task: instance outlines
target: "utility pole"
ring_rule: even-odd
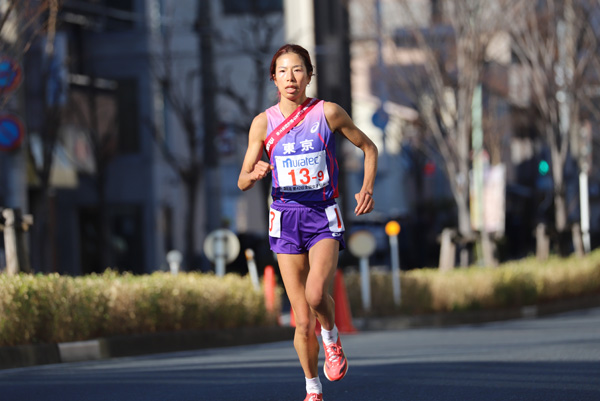
[[[211,0],[198,0],[197,11],[197,30],[199,37],[199,51],[201,71],[201,96],[203,128],[204,182],[204,188],[206,227],[206,234],[220,227],[221,211],[221,191],[218,156],[215,142],[217,131],[217,120],[215,104],[215,83],[213,49],[213,30],[211,18]]]

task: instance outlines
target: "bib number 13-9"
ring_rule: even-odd
[[[298,192],[323,188],[329,184],[329,177],[327,169],[325,150],[308,154],[285,156],[276,156],[275,159],[278,175],[278,180],[280,189],[291,192]]]

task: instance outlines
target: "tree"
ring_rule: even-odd
[[[396,0],[406,17],[407,27],[397,32],[396,42],[399,48],[416,50],[414,62],[403,68],[391,70],[396,73],[387,77],[399,86],[406,101],[419,112],[420,119],[430,138],[427,142],[432,152],[441,156],[443,165],[457,209],[458,233],[463,243],[473,241],[474,235],[471,225],[469,201],[469,175],[471,160],[471,132],[473,96],[476,87],[481,83],[487,48],[494,36],[502,29],[497,14],[505,3],[501,0],[492,3],[473,0],[456,0],[444,2],[444,23],[423,27],[422,18],[415,8],[415,3],[408,0]],[[468,260],[463,251],[460,264],[466,264]]]
[[[20,60],[28,53],[40,38],[44,38],[43,55],[36,60],[41,64],[39,76],[27,76],[29,87],[34,86],[33,92],[38,94],[37,98],[27,100],[40,101],[41,121],[39,132],[40,146],[39,163],[34,172],[39,183],[40,195],[32,206],[34,212],[32,265],[46,271],[51,269],[53,244],[48,239],[54,237],[48,235],[49,226],[48,222],[51,196],[50,175],[53,159],[53,154],[58,134],[61,105],[59,100],[64,94],[62,86],[57,84],[58,66],[54,57],[58,12],[61,6],[61,0],[14,0],[5,2],[0,19],[0,25],[2,52],[10,54]],[[0,94],[2,107],[6,106],[8,99],[6,94]]]
[[[238,137],[243,138],[241,143],[246,144],[247,137],[253,118],[260,113],[265,110],[269,101],[275,99],[269,97],[267,90],[269,79],[268,75],[271,57],[279,45],[280,38],[278,34],[282,28],[282,21],[279,15],[261,11],[257,1],[253,1],[251,8],[252,12],[238,17],[238,30],[234,35],[222,30],[217,39],[221,49],[225,48],[237,55],[242,55],[252,68],[244,67],[243,79],[250,79],[246,89],[239,90],[240,71],[230,64],[219,73],[215,89],[218,99],[225,109],[235,109],[235,114],[221,117],[222,123],[231,129]],[[260,189],[265,201],[264,206],[261,210],[264,215],[263,222],[267,223],[268,209],[266,200],[269,196],[271,187],[271,180],[260,180]]]
[[[13,56],[18,60],[22,60],[23,56],[29,51],[34,40],[41,35],[46,26],[51,34],[54,28],[50,27],[55,24],[55,12],[59,5],[58,1],[20,0],[10,0],[3,3],[3,7],[0,7],[0,54]],[[10,97],[10,93],[0,91],[0,109],[4,109]],[[49,12],[47,22],[40,24],[40,21],[44,21],[45,15]]]
[[[221,109],[236,110],[232,115],[224,116],[216,112],[211,117],[215,123],[210,125],[216,131],[217,127],[225,125],[237,135],[247,135],[253,117],[264,109],[265,104],[268,63],[273,51],[273,43],[277,37],[276,33],[282,22],[269,15],[258,12],[238,16],[239,22],[235,30],[236,34],[229,36],[224,29],[210,28],[201,25],[196,28],[211,29],[211,32],[198,32],[214,41],[214,47],[236,55],[237,68],[240,64],[239,54],[250,59],[249,67],[244,64],[243,79],[235,68],[229,65],[214,73],[211,84],[214,98]],[[186,195],[187,211],[185,221],[184,235],[185,259],[190,263],[194,256],[196,208],[198,191],[202,179],[207,179],[207,158],[205,154],[207,143],[201,135],[202,129],[199,110],[203,110],[208,99],[202,99],[200,103],[196,98],[198,79],[201,71],[192,68],[186,71],[177,70],[177,55],[172,52],[172,29],[166,29],[163,35],[163,42],[161,54],[153,59],[153,69],[156,80],[181,127],[188,154],[183,154],[168,143],[158,126],[154,122],[150,122],[151,131],[164,159],[177,174],[181,181]],[[217,138],[217,132],[204,132],[212,142]],[[185,76],[185,87],[178,86],[176,78]],[[218,158],[218,146],[212,148],[211,157]],[[250,83],[245,91],[240,83],[240,79]],[[220,55],[215,53],[212,58],[216,59]],[[264,186],[265,196],[269,187]],[[207,210],[207,213],[215,213],[215,210]],[[264,184],[270,184],[266,179]]]
[[[175,147],[169,143],[162,130],[153,119],[147,119],[150,131],[164,159],[181,180],[185,194],[186,204],[184,235],[184,263],[188,269],[193,266],[196,238],[194,228],[196,224],[198,191],[205,171],[200,123],[197,110],[200,110],[196,94],[199,71],[193,68],[186,71],[175,71],[177,66],[176,58],[172,50],[172,43],[173,27],[167,27],[162,38],[161,53],[152,59],[152,70],[158,85],[182,129],[185,150]],[[184,80],[178,79],[181,72],[185,78],[185,85],[179,85]]]
[[[568,247],[565,240],[569,235],[569,223],[567,213],[567,201],[565,175],[565,167],[570,155],[581,156],[576,149],[571,149],[571,145],[579,143],[583,125],[582,116],[593,116],[598,120],[600,110],[590,83],[597,83],[597,73],[600,69],[600,34],[597,29],[597,20],[600,10],[600,2],[580,0],[547,0],[536,2],[517,0],[511,12],[505,14],[513,42],[513,49],[518,58],[524,75],[528,78],[531,88],[531,107],[538,116],[537,127],[545,143],[549,148],[551,160],[550,164],[553,182],[554,214],[554,229],[558,235],[561,254],[567,253]]]

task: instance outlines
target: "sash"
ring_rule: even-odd
[[[274,149],[277,143],[294,127],[302,120],[301,117],[312,109],[317,104],[319,100],[315,98],[307,98],[301,106],[300,106],[278,126],[268,135],[264,142],[265,147],[269,160],[271,157],[272,149]]]

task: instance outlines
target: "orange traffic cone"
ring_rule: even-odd
[[[351,312],[341,269],[337,269],[335,275],[334,281],[333,296],[335,303],[335,323],[340,333],[356,333],[357,329],[353,326]]]
[[[357,329],[353,326],[351,313],[341,269],[337,269],[335,275],[334,281],[333,296],[335,303],[335,323],[340,333],[348,334],[357,332]],[[293,309],[293,307],[290,311],[290,326],[296,327]],[[321,325],[317,319],[315,330],[318,336],[320,335]]]
[[[275,311],[276,282],[274,268],[269,265],[264,268],[264,291],[265,305],[267,312],[273,314]],[[278,316],[278,321],[280,324],[280,316]]]

